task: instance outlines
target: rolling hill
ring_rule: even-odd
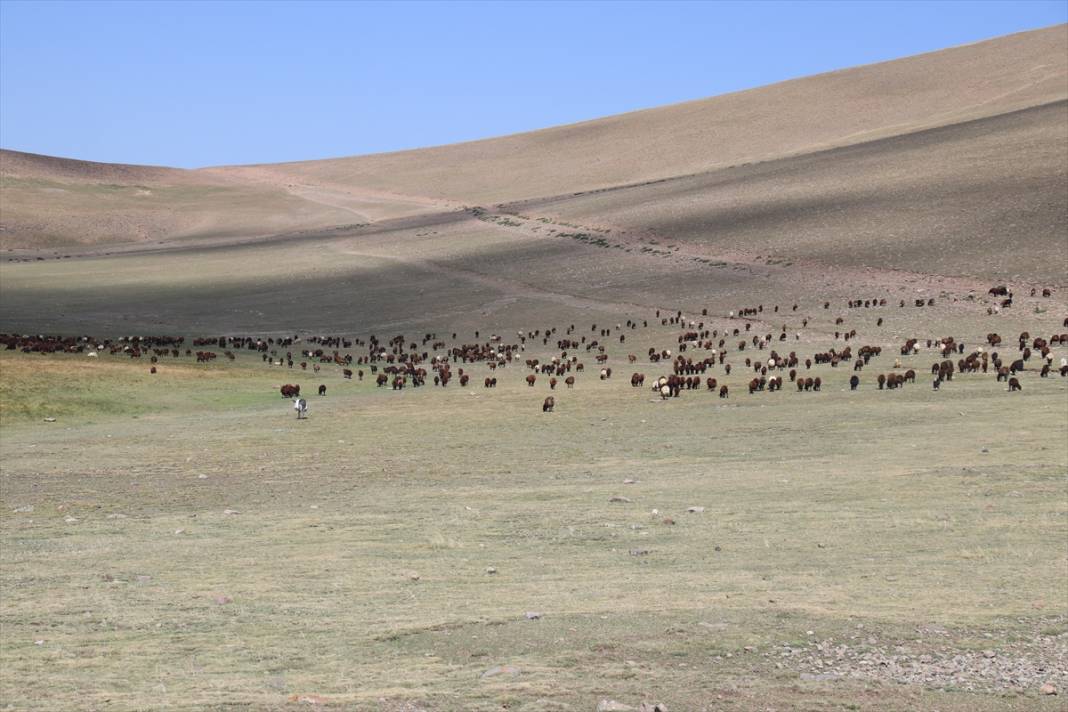
[[[193,170],[93,163],[4,151],[0,154],[3,206],[1,245],[8,248],[29,248],[76,243],[145,241],[196,236],[257,235],[368,221],[478,204],[485,205],[673,178],[748,163],[771,161],[1009,113],[1068,99],[1068,28],[1058,26],[894,61],[848,69],[717,97],[505,137],[396,153],[282,164],[222,167]]]
[[[0,154],[0,242],[9,257],[0,266],[3,328],[72,330],[189,328],[215,332],[304,328],[433,326],[443,319],[494,319],[502,327],[566,308],[617,316],[639,306],[697,307],[774,295],[792,299],[810,284],[845,294],[874,283],[895,291],[910,283],[936,289],[956,278],[962,291],[980,289],[991,280],[1064,286],[1068,244],[1068,26],[1062,25],[899,60],[790,81],[729,95],[502,138],[397,153],[286,164],[180,169],[93,163],[4,151]]]

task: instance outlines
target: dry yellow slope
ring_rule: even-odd
[[[352,212],[304,200],[277,186],[257,185],[205,173],[170,168],[99,163],[51,157],[5,150],[0,152],[0,248],[63,248],[74,245],[159,241],[192,236],[226,236],[272,234],[294,229],[356,223],[365,218]]]
[[[848,69],[712,98],[511,136],[412,151],[295,163],[206,169],[210,173],[285,184],[296,182],[311,190],[342,192],[356,188],[473,204],[487,204],[666,178],[747,162],[761,161],[871,140],[1037,106],[1068,97],[1068,26],[1061,25],[893,61]]]
[[[397,153],[293,163],[186,170],[94,163],[0,151],[0,247],[56,247],[70,244],[159,241],[185,237],[260,235],[363,222],[475,204],[489,204],[563,194],[687,175],[745,163],[773,160],[1012,112],[1068,98],[1068,26],[1062,25],[918,56],[824,74],[717,97],[505,137]]]

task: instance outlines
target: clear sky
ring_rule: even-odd
[[[719,94],[829,70],[890,59],[1068,21],[1068,2],[933,2],[721,3],[480,3],[92,2],[28,2],[0,0],[0,147],[99,161],[194,166],[322,158],[420,147],[512,133]]]

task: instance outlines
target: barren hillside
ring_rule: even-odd
[[[1062,25],[904,59],[838,71],[723,96],[501,138],[396,153],[296,163],[187,170],[83,162],[0,151],[0,244],[5,248],[67,249],[71,245],[162,242],[317,233],[402,217],[454,211],[465,205],[511,204],[508,210],[686,244],[699,258],[743,252],[747,261],[757,257],[983,276],[1024,275],[1057,280],[1048,257],[1063,254],[1068,210],[1064,191],[1068,135],[1068,26]]]
[[[49,249],[79,245],[161,241],[191,236],[218,236],[271,234],[299,228],[311,228],[359,222],[364,218],[349,211],[306,201],[280,187],[248,184],[221,176],[164,167],[135,166],[71,160],[4,150],[0,152],[0,247]]]
[[[764,161],[994,115],[1068,98],[1068,26],[1059,26],[893,61],[843,70],[716,97],[506,137],[397,153],[295,163],[210,169],[211,173],[332,189],[358,187],[474,204],[487,204],[673,177],[748,162]]]

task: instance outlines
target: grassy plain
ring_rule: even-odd
[[[694,391],[668,403],[628,384],[630,371],[664,372],[643,359],[632,367],[623,355],[671,345],[675,332],[657,325],[630,332],[627,346],[610,347],[613,379],[582,373],[574,390],[557,389],[557,412],[541,414],[547,384],[523,385],[521,365],[502,370],[497,390],[482,389],[485,366],[468,367],[476,387],[390,391],[342,378],[332,365],[318,375],[264,365],[254,354],[208,367],[162,359],[159,375],[123,357],[0,355],[2,449],[0,605],[2,701],[6,709],[284,709],[318,701],[326,708],[384,710],[592,710],[604,697],[632,705],[659,700],[672,709],[1062,709],[1063,697],[1038,696],[1043,682],[1067,686],[1068,575],[1068,383],[1025,373],[1023,392],[1011,395],[989,375],[961,375],[935,393],[925,381],[931,353],[905,359],[921,382],[895,393],[875,390],[872,373],[892,367],[890,350],[873,362],[858,393],[847,390],[848,369],[815,368],[826,382],[822,393],[744,393],[740,353],[731,357],[730,399]],[[311,418],[298,422],[275,388],[290,381],[329,387],[326,398],[311,397]],[[816,348],[829,325],[821,317],[798,352]]]

